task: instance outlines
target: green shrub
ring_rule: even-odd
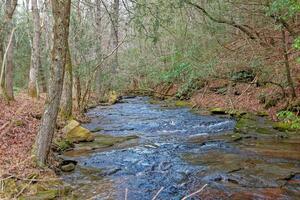
[[[290,111],[281,111],[277,114],[277,118],[281,121],[286,124],[289,124],[292,129],[300,129],[300,118],[294,113]]]

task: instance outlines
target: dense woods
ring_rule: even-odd
[[[300,2],[296,0],[180,0],[58,0],[1,0],[0,5],[0,98],[2,114],[0,118],[0,132],[1,142],[0,155],[8,166],[13,164],[4,159],[9,144],[14,144],[24,135],[12,136],[28,130],[31,140],[24,151],[37,166],[31,163],[29,168],[43,167],[54,165],[51,157],[55,138],[60,137],[62,127],[71,119],[85,122],[86,118],[84,114],[91,106],[116,103],[121,96],[128,95],[150,96],[162,99],[176,99],[178,105],[186,103],[194,108],[215,109],[215,112],[222,112],[236,116],[243,112],[255,113],[281,123],[280,127],[295,131],[300,129],[299,107],[300,81]],[[30,118],[28,125],[19,130],[16,121]],[[31,107],[38,112],[32,114]]]

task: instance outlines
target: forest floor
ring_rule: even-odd
[[[257,87],[254,83],[235,83],[231,88],[229,93],[228,90],[228,80],[220,80],[212,80],[204,87],[194,92],[189,101],[194,108],[207,109],[212,109],[217,108],[221,109],[225,111],[248,112],[256,114],[260,114],[265,116],[269,116],[270,120],[276,121],[277,119],[276,115],[278,111],[285,109],[288,105],[292,102],[290,98],[282,98],[282,90],[280,87],[273,85],[269,85]],[[165,94],[168,96],[175,96],[178,90],[178,85],[174,85],[167,93],[161,88],[156,88],[157,94]],[[300,94],[299,88],[297,88],[297,93]],[[289,95],[289,91],[286,91],[286,95]]]
[[[39,100],[34,100],[27,95],[28,94],[20,93],[15,97],[15,101],[13,101],[8,104],[2,100],[0,100],[0,164],[0,175],[13,175],[25,177],[33,173],[37,173],[37,170],[34,164],[32,155],[31,153],[32,149],[38,129],[39,124],[45,100],[44,96],[41,96]]]

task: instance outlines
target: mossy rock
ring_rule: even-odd
[[[248,118],[240,118],[237,122],[236,124],[235,131],[240,132],[248,132],[246,131],[250,128],[255,128],[257,124],[256,125],[256,121],[253,120]]]
[[[34,194],[29,196],[25,196],[18,198],[21,200],[46,200],[63,199],[73,199],[70,194],[72,190],[71,188],[72,187],[66,186],[62,188],[47,189],[43,190],[39,190]]]
[[[69,164],[61,166],[61,170],[64,172],[69,172],[74,171],[76,166],[74,165],[76,164],[70,163]]]
[[[259,127],[256,129],[257,133],[264,135],[267,135],[274,134],[274,132],[272,132],[272,128],[270,131],[270,128],[264,127]]]
[[[80,126],[79,126],[75,128],[67,134],[67,138],[68,140],[76,143],[79,142],[90,142],[94,140],[95,138],[95,137],[89,130],[84,128]]]
[[[62,132],[66,134],[73,130],[75,128],[81,125],[80,124],[80,123],[75,120],[70,120],[66,126],[62,129]]]
[[[247,112],[239,110],[232,109],[226,112],[226,113],[233,117],[235,117],[239,118],[247,114]]]
[[[63,128],[63,133],[67,134],[66,135],[66,138],[68,141],[76,143],[81,142],[90,142],[94,140],[95,138],[93,134],[87,129],[80,126],[79,122],[75,121],[76,120],[71,120],[68,124],[68,125]]]
[[[176,101],[175,104],[175,106],[180,107],[189,107],[193,105],[189,102],[187,101],[186,101]]]
[[[257,115],[256,115],[252,113],[246,113],[246,114],[242,116],[242,118],[247,119],[254,121],[257,121],[258,118]]]
[[[109,91],[108,98],[108,103],[112,105],[117,103],[120,99],[120,98],[116,92],[115,91],[111,91],[110,93]]]
[[[38,194],[36,194],[33,196],[32,196],[29,198],[27,199],[30,200],[28,199],[35,200],[52,200],[57,198],[58,196],[59,198],[59,194],[58,190],[48,190],[44,191],[40,191],[36,193]]]
[[[210,110],[211,115],[212,114],[219,115],[225,115],[227,113],[225,109],[221,108],[213,108],[211,109]]]
[[[270,115],[266,112],[264,111],[260,111],[255,114],[260,117],[266,117]]]
[[[289,131],[295,131],[298,129],[293,128],[291,123],[281,122],[277,122],[273,124],[273,128],[277,130],[282,132]]]
[[[161,100],[154,99],[150,99],[148,102],[150,103],[148,104],[160,104],[161,102]]]

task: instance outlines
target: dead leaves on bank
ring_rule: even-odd
[[[12,174],[20,176],[25,176],[34,172],[34,165],[32,161],[31,154],[31,149],[34,142],[38,127],[39,121],[36,116],[40,116],[43,108],[43,99],[38,101],[37,100],[33,100],[25,94],[19,94],[14,102],[8,105],[0,99],[0,175],[8,174]]]

